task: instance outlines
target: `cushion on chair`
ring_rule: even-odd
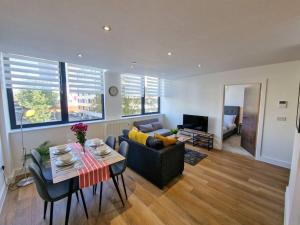
[[[165,147],[171,145],[176,144],[177,140],[175,138],[171,138],[165,137],[159,134],[155,134],[154,137],[161,140],[163,143]]]
[[[154,122],[151,124],[154,130],[156,130],[163,129],[163,125],[159,122]]]
[[[162,135],[163,136],[167,136],[171,135],[170,130],[168,129],[160,129],[158,130],[157,130],[147,133],[148,135],[153,136],[155,135],[153,134],[157,134],[155,133]]]
[[[42,174],[47,182],[53,182],[53,179],[52,174],[51,167],[42,167]]]
[[[146,144],[148,147],[156,149],[160,149],[164,147],[163,142],[159,139],[155,138],[151,136],[150,135],[147,139]]]
[[[51,198],[55,201],[62,199],[68,196],[69,190],[70,180],[66,180],[55,184],[49,183],[47,186],[48,192]],[[73,188],[72,192],[79,190],[79,180],[78,178],[74,178]]]
[[[134,127],[129,133],[128,135],[129,139],[130,139],[144,145],[146,145],[146,142],[149,135],[142,132],[140,132],[137,130],[138,129]]]
[[[120,161],[122,162],[119,162],[115,164],[111,165],[111,169],[114,176],[116,176],[122,174],[126,168],[124,165],[124,161]]]
[[[154,129],[152,125],[151,124],[147,124],[145,125],[140,125],[139,128],[141,132],[145,133],[152,132]]]

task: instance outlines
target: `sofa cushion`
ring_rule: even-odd
[[[151,123],[151,124],[154,130],[156,130],[163,129],[163,125],[159,122],[155,122]]]
[[[149,147],[155,149],[160,149],[164,147],[163,143],[162,141],[151,136],[150,135],[147,139],[146,144]]]
[[[148,135],[153,136],[154,136],[155,133],[157,133],[163,136],[166,136],[171,135],[170,130],[168,129],[160,129],[158,130],[157,130],[147,133]]]
[[[128,136],[129,132],[129,130],[128,129],[124,129],[122,132],[124,136],[124,137],[129,138]]]
[[[146,125],[141,125],[139,126],[139,130],[144,133],[146,133],[154,131],[154,129],[152,125],[153,124],[144,124]]]
[[[175,138],[171,138],[165,137],[159,134],[155,134],[154,137],[161,140],[166,148],[166,146],[167,146],[176,144],[177,140]]]
[[[144,133],[137,130],[137,128],[133,127],[129,132],[128,136],[129,138],[130,139],[144,145],[146,145],[146,142],[149,135]]]

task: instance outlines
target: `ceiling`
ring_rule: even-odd
[[[7,52],[100,67],[114,72],[123,73],[127,72],[141,74],[155,75],[167,78],[177,78],[223,71],[300,59],[300,0],[146,0],[53,0],[49,1],[33,0],[0,0],[0,50]],[[104,32],[102,25],[111,25],[111,32]],[[77,57],[77,53],[82,53],[82,58]],[[131,68],[132,61],[138,62]],[[166,54],[171,51],[172,57]]]

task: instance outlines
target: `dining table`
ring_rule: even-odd
[[[71,147],[70,152],[76,157],[76,161],[72,165],[63,166],[57,165],[57,157],[61,154],[57,154],[58,148],[60,146],[54,146],[49,148],[52,175],[53,179],[53,183],[57,183],[69,180],[69,191],[67,203],[66,215],[65,224],[67,225],[69,220],[69,216],[72,197],[73,184],[75,179],[79,179],[80,174],[79,170],[84,166],[83,160],[84,161],[85,154],[88,154],[91,159],[109,167],[109,175],[112,179],[115,187],[117,191],[123,205],[124,207],[124,202],[119,188],[116,180],[112,172],[112,166],[115,164],[125,160],[124,156],[123,156],[116,151],[105,144],[102,139],[97,138],[89,139],[88,142],[102,143],[102,147],[104,144],[106,148],[110,149],[109,154],[101,155],[97,155],[93,153],[93,148],[88,146],[85,147],[85,151],[90,153],[85,153],[82,151],[78,151],[78,149],[75,149],[76,143],[69,143],[65,145]]]

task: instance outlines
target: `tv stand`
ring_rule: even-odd
[[[179,130],[180,135],[190,136],[192,138],[187,141],[189,142],[194,146],[206,147],[209,150],[213,149],[213,144],[214,134],[213,134],[193,129],[185,128]]]

